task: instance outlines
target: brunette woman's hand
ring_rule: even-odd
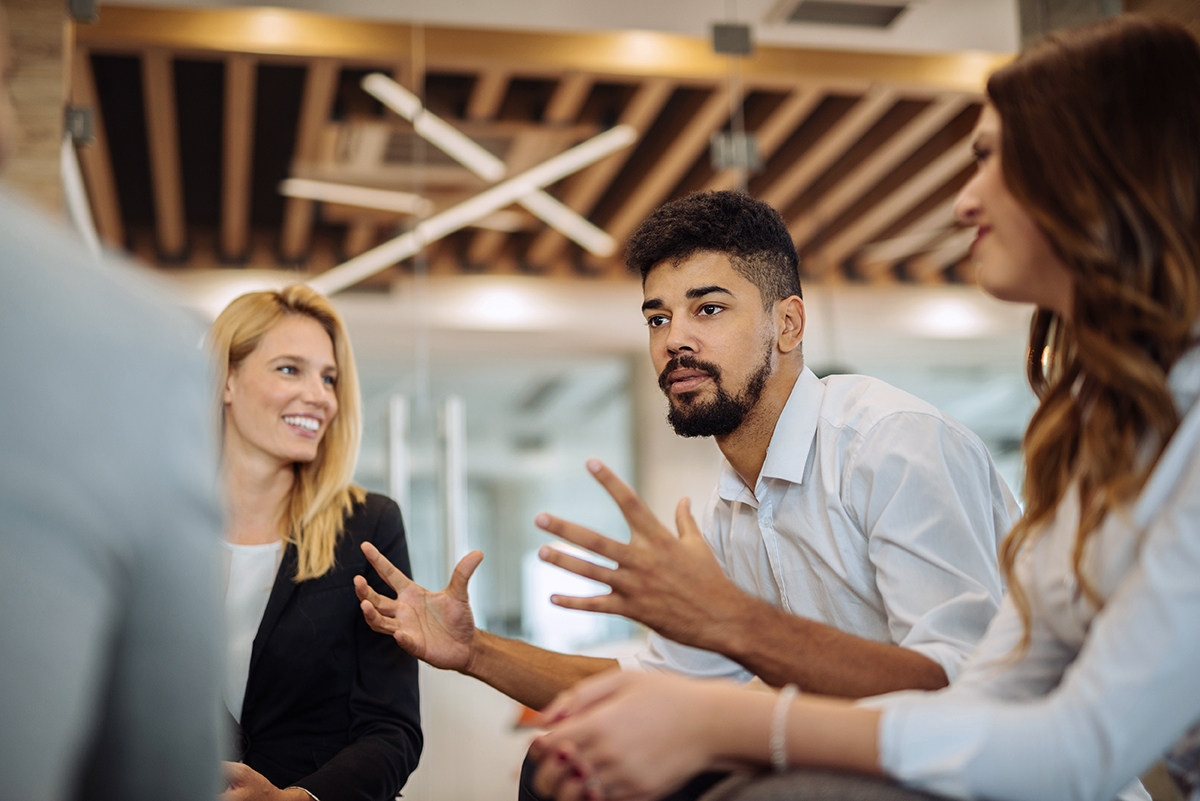
[[[380,576],[398,594],[394,600],[374,591],[362,576],[355,576],[354,584],[366,622],[374,631],[392,636],[401,647],[413,656],[437,668],[465,671],[472,658],[476,630],[469,602],[467,588],[470,577],[483,559],[482,551],[471,551],[458,563],[446,588],[437,592],[431,592],[412,581],[399,570],[370,543],[364,542],[361,547],[368,560]]]
[[[219,801],[311,801],[311,797],[305,790],[298,788],[281,789],[276,787],[266,778],[245,764],[224,761],[223,766],[227,787],[219,797]]]
[[[537,793],[563,801],[582,799],[628,801],[657,798],[685,783],[693,776],[715,765],[709,734],[720,726],[717,702],[738,688],[723,682],[687,680],[676,676],[613,670],[587,680],[560,695],[543,712],[542,723],[554,729],[533,742],[529,753],[540,764],[533,783]]]

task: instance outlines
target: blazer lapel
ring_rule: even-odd
[[[256,665],[274,628],[277,624],[296,587],[294,579],[298,561],[297,552],[294,544],[287,544],[259,627],[253,644],[248,674],[247,689],[254,675]]]

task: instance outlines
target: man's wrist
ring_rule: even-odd
[[[490,635],[485,631],[475,627],[468,648],[468,655],[466,663],[459,673],[482,681],[481,669],[486,662],[488,649],[491,644],[488,639]]]
[[[764,608],[775,610],[770,605],[732,586],[727,598],[713,607],[714,615],[713,625],[707,628],[706,642],[697,644],[701,649],[717,652],[737,662],[747,656],[754,643],[753,631],[762,629]]]

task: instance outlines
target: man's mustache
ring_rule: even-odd
[[[660,388],[666,394],[668,390],[668,376],[674,371],[682,368],[699,370],[707,373],[715,383],[720,384],[721,370],[717,365],[703,361],[689,354],[685,354],[671,359],[660,373],[658,380]]]

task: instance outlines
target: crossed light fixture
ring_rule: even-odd
[[[462,202],[424,220],[411,230],[315,277],[307,284],[327,296],[353,285],[375,273],[416,254],[427,244],[446,236],[514,202],[522,202],[543,188],[633,143],[637,137],[636,129],[628,125],[618,125]]]
[[[503,161],[426,108],[418,97],[381,72],[364,76],[361,84],[363,89],[399,115],[413,124],[416,133],[449,155],[484,180],[494,183],[504,176],[506,167]],[[517,203],[595,255],[603,257],[611,256],[616,251],[616,242],[611,236],[540,189],[516,199]]]
[[[366,91],[412,124],[417,134],[446,153],[483,180],[494,183],[502,178],[507,170],[503,161],[423,106],[419,98],[382,73],[373,73],[363,78],[362,85]],[[411,193],[367,188],[331,182],[291,178],[281,183],[280,190],[283,195],[425,216],[432,209],[428,200]],[[616,249],[616,242],[611,236],[542,190],[539,185],[508,202],[516,202],[592,254],[602,257],[612,256]],[[479,222],[486,216],[499,210],[500,206],[458,226],[462,227]],[[567,172],[564,176],[593,162],[588,161]]]

